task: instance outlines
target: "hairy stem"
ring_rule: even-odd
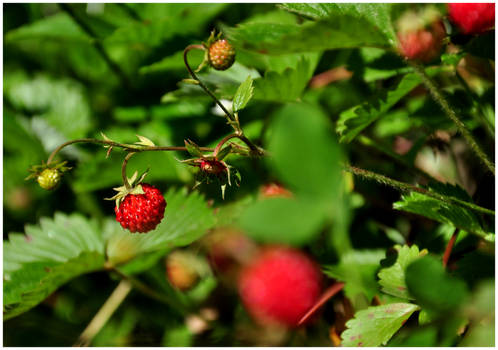
[[[120,143],[112,141],[102,140],[90,138],[84,138],[80,139],[77,139],[65,142],[56,148],[50,155],[47,161],[47,165],[51,163],[56,155],[65,147],[77,143],[89,143],[106,145],[108,146],[121,148],[126,151],[138,152],[151,151],[187,151],[186,147],[182,146],[173,146],[169,147],[155,146],[147,146],[128,144]],[[199,147],[200,150],[204,152],[212,152],[214,148],[203,147]]]
[[[109,67],[118,77],[127,88],[132,87],[128,78],[121,68],[110,58],[95,32],[79,17],[69,4],[60,3],[59,5],[62,10],[67,13],[80,28],[88,35],[93,39],[92,43]]]
[[[129,190],[131,189],[131,186],[128,180],[126,173],[126,167],[129,160],[135,153],[136,152],[129,152],[125,157],[122,164],[122,178],[126,189]]]
[[[447,245],[442,259],[442,263],[443,267],[446,267],[449,260],[450,255],[460,230],[458,229],[456,229],[449,240]]]
[[[121,281],[85,329],[81,334],[74,346],[89,346],[94,338],[105,325],[110,318],[132,289],[130,282],[126,280],[121,280]]]
[[[454,204],[482,213],[495,216],[495,212],[491,210],[481,207],[472,203],[467,202],[451,196],[448,196],[433,192],[426,189],[402,182],[389,178],[383,175],[379,174],[363,169],[348,165],[345,166],[345,171],[364,178],[374,180],[380,183],[394,188],[403,192],[407,192],[411,191],[420,193],[432,198],[434,198],[450,204]]]
[[[199,85],[217,104],[223,111],[226,115],[230,123],[237,133],[241,128],[233,124],[237,122],[235,118],[218,99],[210,89],[200,80],[198,78],[194,71],[191,68],[188,62],[188,52],[194,49],[205,50],[207,49],[202,45],[190,45],[185,48],[184,53],[184,62],[187,69],[192,78],[197,81]]]
[[[471,133],[465,125],[459,118],[455,112],[450,106],[448,102],[444,97],[440,90],[436,85],[429,77],[426,73],[423,67],[416,63],[410,62],[408,63],[413,67],[415,71],[421,78],[423,83],[429,90],[433,98],[440,106],[449,119],[453,121],[464,138],[473,151],[479,158],[489,171],[495,174],[495,168],[494,164],[482,150],[475,140]]]

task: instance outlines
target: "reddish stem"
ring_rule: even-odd
[[[442,263],[443,267],[446,267],[449,260],[450,255],[458,235],[459,231],[459,229],[456,229],[448,242],[442,259]]]
[[[325,290],[325,291],[318,300],[311,308],[301,319],[298,323],[298,325],[300,325],[307,321],[319,308],[335,295],[343,289],[344,285],[345,284],[341,282],[337,282]]]

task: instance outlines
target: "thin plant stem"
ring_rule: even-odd
[[[265,151],[255,146],[248,138],[243,135],[237,133],[233,133],[226,136],[218,143],[214,150],[213,155],[215,158],[219,152],[224,144],[228,141],[233,138],[237,138],[243,141],[250,149],[253,153],[254,154],[261,156],[261,155],[265,155],[267,153]]]
[[[303,317],[299,320],[298,325],[300,325],[307,321],[319,308],[335,295],[340,292],[343,288],[345,284],[341,282],[337,282],[325,290],[318,300]]]
[[[368,179],[374,180],[380,183],[394,188],[405,193],[411,191],[420,193],[427,196],[450,204],[454,204],[485,214],[495,216],[495,211],[481,207],[472,203],[467,202],[454,197],[440,194],[426,189],[392,179],[380,174],[367,170],[348,165],[344,166],[344,170],[358,176]]]
[[[207,49],[202,45],[188,45],[184,50],[184,62],[187,69],[192,78],[197,81],[199,85],[217,104],[221,108],[228,118],[230,123],[237,132],[241,129],[232,124],[236,123],[236,119],[218,99],[210,89],[200,80],[198,78],[194,71],[191,68],[188,62],[188,52],[194,49],[205,50]]]
[[[127,164],[129,160],[135,153],[136,152],[129,152],[125,157],[122,164],[122,178],[126,189],[129,190],[131,189],[131,186],[129,182],[126,174],[126,170]]]
[[[159,146],[148,146],[136,145],[120,143],[112,141],[102,140],[90,138],[82,138],[68,141],[62,144],[55,149],[50,155],[47,161],[47,164],[50,164],[59,151],[61,151],[65,147],[77,143],[89,143],[106,145],[108,146],[121,148],[126,151],[140,152],[149,151],[187,151],[187,148],[183,146],[165,146],[167,147]],[[199,147],[200,150],[204,152],[211,152],[215,149],[206,147]]]
[[[165,295],[158,292],[148,286],[144,283],[137,279],[124,273],[114,266],[109,269],[117,274],[123,279],[128,281],[132,286],[143,294],[170,307],[174,311],[181,316],[186,316],[188,312],[181,307],[177,302],[169,298]]]
[[[459,233],[460,229],[456,229],[449,240],[447,245],[442,259],[442,263],[443,267],[446,267],[448,263],[451,253],[452,250]]]
[[[423,83],[429,90],[433,98],[440,106],[449,119],[453,121],[462,135],[466,140],[468,144],[473,151],[479,158],[489,171],[494,175],[495,173],[495,165],[482,150],[475,140],[471,133],[465,125],[459,118],[439,89],[426,73],[423,67],[416,63],[409,61],[409,64],[413,67],[415,71],[421,78]]]
[[[94,338],[100,331],[121,304],[132,289],[131,283],[127,280],[121,280],[117,287],[115,289],[90,322],[83,332],[82,332],[74,346],[89,346]]]
[[[88,35],[93,39],[92,43],[109,67],[118,77],[125,86],[129,88],[131,87],[130,81],[124,72],[110,57],[107,53],[104,47],[100,41],[98,37],[91,27],[88,26],[76,13],[69,4],[60,3],[59,5],[62,10],[67,13],[80,28]]]

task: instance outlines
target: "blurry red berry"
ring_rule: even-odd
[[[292,193],[288,190],[282,186],[276,183],[270,183],[263,186],[262,186],[260,191],[263,198],[271,198],[280,197],[287,198],[292,197]]]
[[[420,29],[412,31],[402,32],[398,33],[399,47],[400,53],[406,58],[412,60],[418,60],[424,62],[428,62],[438,56],[443,45],[443,39],[445,38],[446,34],[444,26],[441,21],[436,21],[429,29]]]
[[[251,263],[242,270],[238,285],[241,298],[246,308],[253,318],[261,323],[270,324],[278,324],[293,328],[298,326],[298,322],[315,303],[320,298],[322,277],[317,265],[306,255],[295,249],[283,247],[272,247],[265,250]]]
[[[450,3],[448,5],[449,17],[452,22],[458,26],[462,33],[467,34],[479,34],[493,28],[495,23],[495,3]]]

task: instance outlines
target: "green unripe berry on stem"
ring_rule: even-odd
[[[56,188],[59,183],[60,183],[61,175],[60,170],[51,168],[47,168],[41,172],[37,177],[37,181],[40,186],[44,189],[48,190],[52,190]]]

